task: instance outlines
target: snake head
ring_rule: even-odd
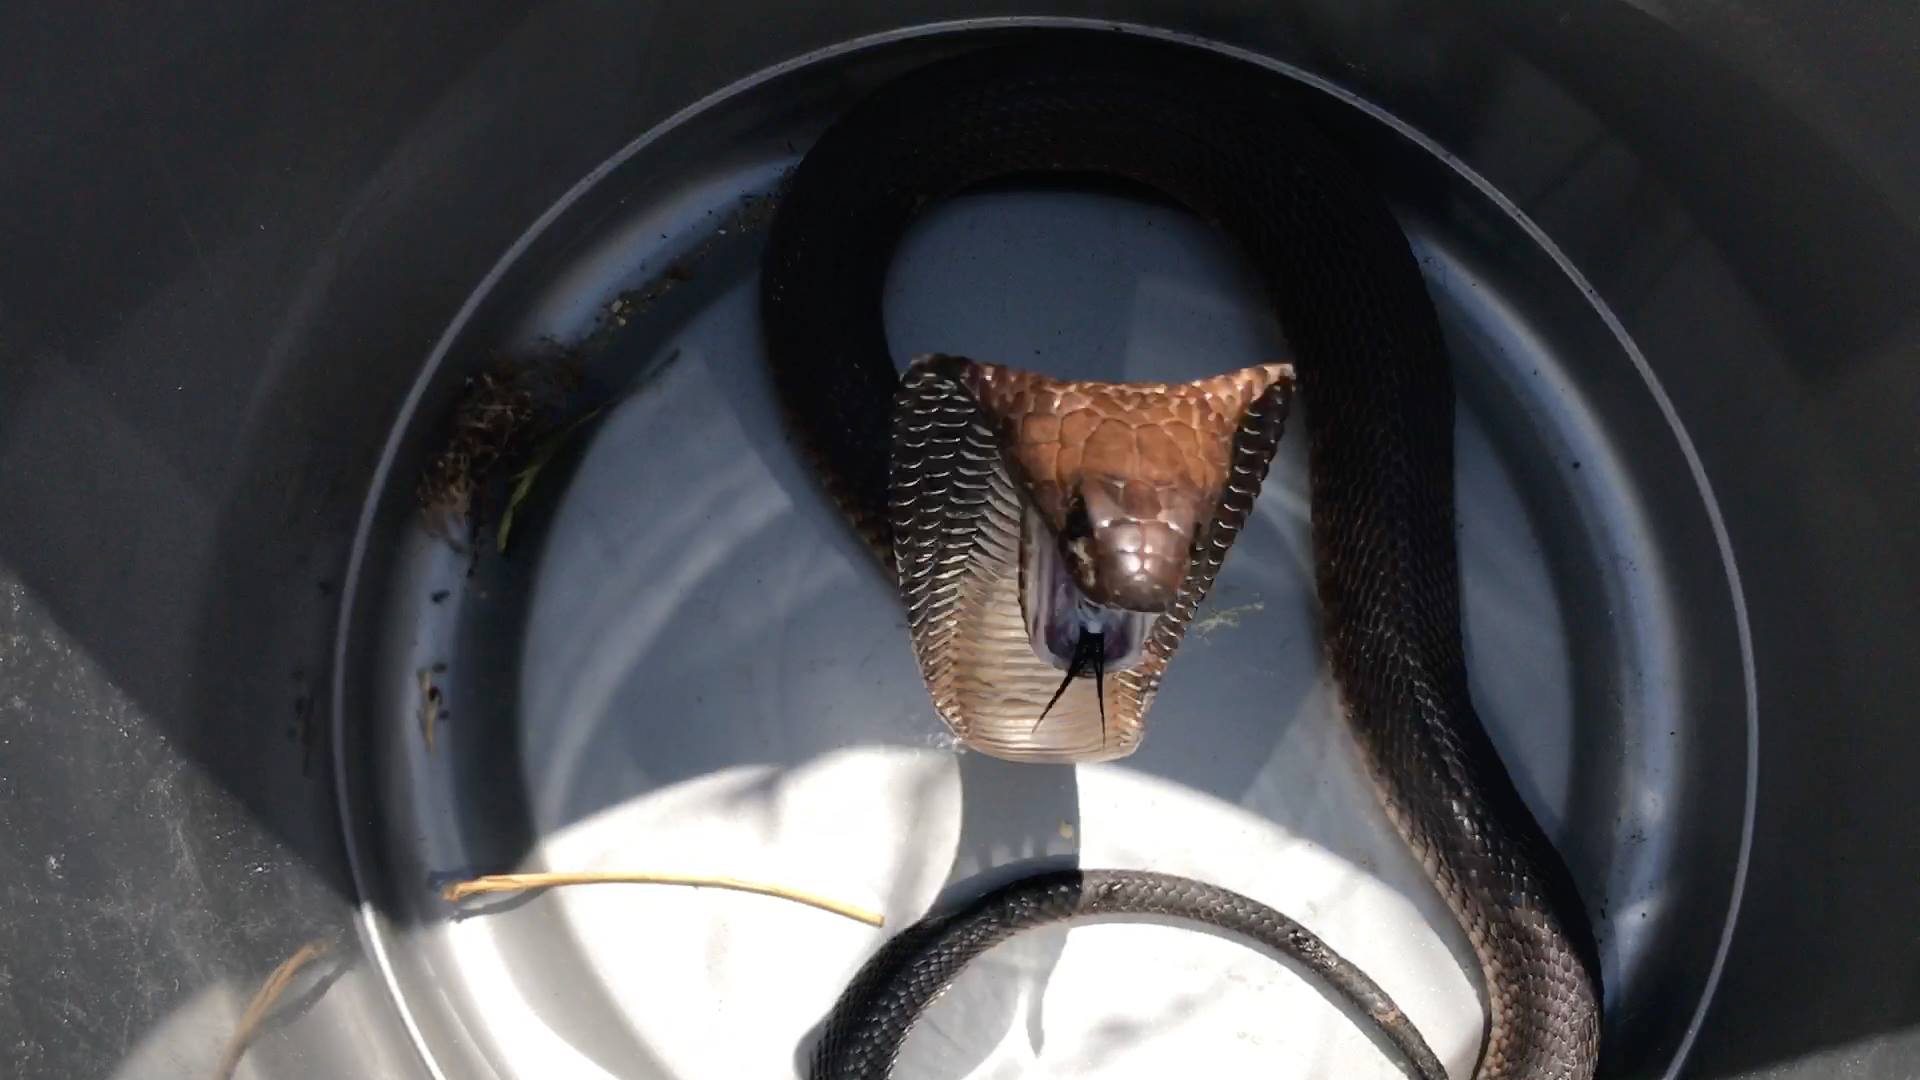
[[[1077,586],[1096,604],[1124,611],[1157,614],[1172,606],[1187,575],[1196,537],[1213,509],[1209,495],[1217,501],[1217,492],[1197,492],[1187,485],[1157,484],[1119,474],[1103,473],[1085,476],[1072,494],[1058,535],[1061,551]]]

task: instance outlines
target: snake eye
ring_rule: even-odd
[[[1064,524],[1065,531],[1064,540],[1071,541],[1090,538],[1094,532],[1084,497],[1077,491],[1073,496],[1067,512]]]

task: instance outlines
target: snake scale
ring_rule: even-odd
[[[1294,382],[1306,415],[1314,561],[1325,643],[1344,716],[1385,811],[1462,927],[1480,966],[1487,1007],[1477,1080],[1578,1080],[1598,1068],[1601,990],[1595,941],[1568,869],[1518,794],[1470,699],[1462,640],[1453,511],[1453,384],[1436,316],[1406,239],[1385,202],[1303,109],[1299,88],[1259,67],[1192,47],[1099,35],[979,48],[914,69],[861,100],[830,126],[794,171],[771,229],[762,274],[762,322],[773,378],[791,429],[834,500],[903,590],[923,668],[949,726],[1000,757],[1023,755],[966,726],[968,709],[1028,708],[1028,701],[939,692],[957,668],[978,688],[1067,675],[1060,689],[1093,683],[1105,657],[1120,671],[1080,696],[1061,727],[1085,734],[1086,745],[1041,747],[1039,760],[1089,760],[1131,753],[1145,704],[1260,483]],[[921,358],[900,372],[890,355],[881,311],[885,273],[905,229],[932,204],[983,183],[1045,174],[1141,185],[1191,210],[1233,240],[1258,274],[1293,355],[1235,398],[1188,387],[1189,398],[1224,409],[1224,421],[1183,405],[1128,428],[1126,387],[1099,412],[1096,387],[1068,386],[951,357]],[[829,1018],[813,1064],[818,1080],[886,1076],[915,1018],[969,959],[1018,930],[1075,916],[1149,911],[1237,930],[1300,960],[1382,1028],[1418,1076],[1445,1075],[1379,988],[1289,919],[1225,890],[1138,870],[1084,870],[1030,876],[901,933],[867,964]],[[1054,536],[1075,587],[1051,666],[1038,628],[1032,648],[990,649],[1044,570],[1022,560],[1033,536]],[[1128,471],[1101,488],[1092,462],[1103,454]],[[1179,388],[1146,385],[1133,397],[1163,402]],[[1168,545],[1184,545],[1170,578]]]

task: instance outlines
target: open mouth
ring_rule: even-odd
[[[1138,666],[1145,657],[1147,639],[1158,613],[1125,610],[1096,603],[1078,586],[1060,550],[1058,538],[1034,508],[1026,508],[1021,535],[1022,552],[1021,601],[1031,646],[1036,657],[1071,677],[1123,671]]]

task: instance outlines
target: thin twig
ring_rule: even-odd
[[[231,1080],[243,1055],[257,1034],[269,1011],[282,995],[300,970],[329,951],[329,944],[323,940],[316,940],[306,944],[278,966],[266,979],[250,1002],[228,1042],[219,1064],[213,1075],[213,1080]]]
[[[675,885],[699,888],[721,888],[775,897],[819,908],[875,927],[884,926],[884,916],[859,907],[774,885],[745,881],[732,878],[640,873],[602,872],[566,873],[547,872],[491,875],[445,885],[442,897],[452,903],[474,895],[580,884],[618,883]]]

